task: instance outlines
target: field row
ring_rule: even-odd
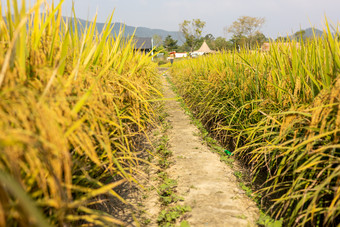
[[[256,185],[261,185],[258,191],[262,208],[269,207],[274,218],[284,217],[287,226],[302,226],[308,224],[320,226],[338,223],[340,216],[340,144],[340,53],[339,32],[334,36],[326,22],[326,36],[297,44],[295,40],[287,43],[272,43],[270,52],[250,52],[222,53],[175,63],[171,71],[173,80],[187,104],[210,132],[250,168]]]
[[[12,0],[5,17],[0,17],[0,190],[0,226],[46,226],[51,225],[62,226],[86,224],[109,226],[123,223],[103,209],[105,202],[100,195],[105,194],[125,202],[122,197],[115,192],[115,188],[129,182],[135,182],[139,164],[146,161],[141,159],[140,153],[145,151],[140,141],[146,139],[147,129],[156,122],[156,112],[158,107],[150,101],[160,97],[156,64],[152,63],[150,56],[134,51],[132,39],[126,40],[120,32],[115,38],[110,35],[112,14],[100,35],[95,28],[96,19],[85,28],[61,18],[61,2],[55,6],[48,6],[46,1],[38,1],[31,9],[26,9],[24,0],[20,10],[16,0]]]

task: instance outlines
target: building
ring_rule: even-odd
[[[134,40],[135,44],[135,48],[134,49],[142,52],[147,53],[151,52],[153,48],[153,42],[152,38],[146,37],[147,38],[141,37],[135,37]]]
[[[185,52],[181,53],[178,53],[174,51],[169,53],[169,57],[166,59],[168,60],[181,58],[185,58],[189,55]]]
[[[271,43],[265,42],[261,47],[261,51],[267,52],[271,50],[269,49],[275,48],[282,49],[295,47],[296,48],[300,48],[300,43],[298,42],[293,41],[289,42],[277,42]]]
[[[183,52],[185,53],[179,53],[175,52],[175,58],[183,58],[187,57],[187,53]]]
[[[262,44],[261,49],[263,51],[269,51],[270,49],[270,43],[266,42]]]

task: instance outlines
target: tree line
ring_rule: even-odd
[[[203,43],[205,41],[211,49],[220,51],[223,50],[232,50],[241,48],[254,49],[259,47],[268,40],[260,30],[265,22],[265,18],[258,17],[242,16],[235,21],[228,27],[224,27],[225,34],[230,33],[232,38],[228,40],[224,37],[219,36],[215,38],[212,34],[202,35],[203,30],[206,24],[207,23],[199,19],[185,20],[179,25],[179,29],[183,34],[185,39],[183,45],[178,45],[178,41],[173,39],[169,34],[163,41],[160,36],[156,35],[153,37],[155,46],[156,46],[158,51],[168,51],[187,52],[191,52],[198,49]]]

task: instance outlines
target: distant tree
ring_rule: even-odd
[[[208,34],[204,37],[204,41],[206,41],[206,42],[211,49],[216,49],[215,46],[215,38],[212,34]]]
[[[184,52],[190,52],[190,51],[195,48],[193,48],[190,46],[188,45],[191,45],[195,46],[193,39],[191,42],[185,41],[182,46],[179,47],[179,51]]]
[[[237,36],[235,35],[234,34],[230,40],[230,41],[232,44],[234,50],[235,48],[239,50],[239,48],[244,47],[246,47],[248,42],[248,38],[246,36],[240,35]]]
[[[221,37],[217,37],[215,40],[215,50],[220,50],[218,51],[225,50],[232,50],[233,48],[234,47],[232,42],[226,40],[225,38]]]
[[[258,31],[252,36],[251,41],[251,46],[254,47],[261,47],[264,42],[268,41],[268,40],[263,33],[262,33]]]
[[[211,34],[207,34],[204,38],[204,40],[208,41],[212,40],[211,41],[215,40],[215,37]]]
[[[162,45],[163,43],[162,37],[160,35],[154,34],[152,38],[153,38],[153,43],[155,47],[158,47]]]
[[[237,45],[243,44],[244,45],[251,50],[252,46],[253,40],[255,33],[260,31],[260,29],[265,22],[264,18],[257,17],[243,16],[239,18],[237,19],[239,20],[232,22],[234,23],[225,30],[233,34],[232,38]]]
[[[186,52],[190,49],[188,47],[183,44],[184,45],[178,46],[178,47],[176,51],[181,52]]]
[[[173,39],[171,35],[168,35],[165,39],[163,43],[164,48],[168,51],[176,51],[178,48],[177,42],[179,41]]]
[[[183,45],[183,49],[186,51],[190,51],[192,52],[199,41],[199,39],[195,39],[193,36],[190,36],[186,37],[186,40]]]
[[[183,33],[186,40],[184,44],[184,46],[188,47],[191,50],[189,51],[193,51],[193,48],[196,46],[202,35],[203,28],[205,27],[206,22],[202,21],[199,19],[193,19],[192,21],[186,20],[184,20],[184,22],[180,24],[179,23],[180,31]]]
[[[289,39],[286,37],[282,37],[280,36],[276,38],[275,41],[278,42],[285,42]]]
[[[155,48],[155,52],[162,53],[164,53],[169,52],[163,47],[165,46],[161,45]]]
[[[306,31],[305,30],[301,30],[299,31],[298,31],[293,34],[293,38],[299,40],[305,40],[305,35]]]
[[[260,31],[259,30],[263,24],[264,24],[265,20],[264,18],[251,17],[247,16],[242,16],[236,21],[234,21],[232,25],[228,27],[227,31],[230,33],[232,33],[236,36],[244,36],[248,37],[253,35],[256,31]]]

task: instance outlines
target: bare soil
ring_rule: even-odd
[[[191,226],[232,226],[236,227],[243,226],[256,226],[256,221],[259,216],[259,211],[254,201],[247,197],[242,189],[240,189],[237,179],[234,175],[235,170],[220,161],[219,155],[210,151],[208,146],[204,144],[199,136],[199,132],[196,126],[191,123],[190,118],[186,115],[181,107],[179,102],[175,100],[176,96],[168,83],[164,80],[165,99],[167,99],[166,104],[166,110],[169,114],[168,119],[173,127],[168,131],[170,148],[173,153],[172,161],[173,163],[167,171],[170,178],[177,180],[178,184],[177,190],[179,195],[185,198],[183,204],[191,206],[192,210],[190,216],[187,220]]]

